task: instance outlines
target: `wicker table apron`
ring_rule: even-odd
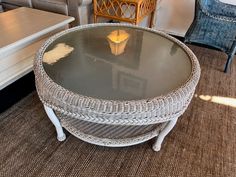
[[[170,36],[161,32],[146,28],[137,27],[132,25],[116,24],[91,24],[93,25],[80,26],[67,30],[56,35],[47,40],[37,53],[34,65],[35,78],[36,86],[39,97],[43,104],[48,116],[56,128],[58,141],[62,141],[66,139],[62,127],[81,140],[98,145],[114,147],[119,147],[133,145],[149,140],[155,137],[157,138],[153,146],[154,151],[159,151],[164,138],[169,133],[176,123],[178,118],[184,113],[191,100],[200,76],[200,68],[196,57],[187,46]],[[172,47],[165,47],[170,51],[167,58],[165,53],[156,58],[160,61],[157,67],[153,72],[158,70],[167,69],[171,62],[165,65],[165,61],[169,61],[169,58],[174,58],[173,62],[178,59],[179,52],[187,59],[179,61],[187,62],[190,68],[183,82],[173,88],[169,89],[168,92],[162,91],[155,96],[155,90],[162,86],[158,86],[154,83],[149,82],[150,78],[140,79],[136,76],[132,76],[132,72],[135,73],[142,71],[142,61],[149,62],[149,60],[141,57],[153,56],[147,51],[145,55],[145,50],[157,46],[159,53],[163,53],[160,45],[169,45],[169,43],[173,45]],[[96,82],[93,78],[96,74],[90,77],[91,72],[100,73],[102,69],[97,71],[95,67],[107,68],[113,77],[111,82],[108,91],[104,91],[109,86],[98,85],[82,88],[87,83],[83,77],[87,78],[89,83]],[[122,45],[127,48],[121,50],[119,42],[109,43],[112,38],[110,35],[119,35],[126,41]],[[166,72],[161,76],[156,75],[153,79],[159,78],[159,82],[162,83],[162,78],[168,80],[171,75]],[[72,74],[64,74],[66,73],[77,72],[74,65],[78,65],[78,73],[82,72],[82,76],[78,74],[75,79]],[[175,72],[172,68],[169,73],[173,72],[176,76],[176,80],[183,76],[177,72],[183,72],[180,70]],[[147,47],[144,45],[149,45],[147,41],[158,42],[153,46]],[[128,66],[127,62],[132,61],[133,58],[135,65]],[[150,85],[154,88],[154,92],[144,91],[150,89]],[[178,60],[176,64],[176,70],[186,66],[178,66]],[[133,52],[132,45],[140,47]],[[64,56],[60,56],[60,52],[68,51]],[[109,74],[106,74],[100,78],[106,77],[110,80]],[[84,69],[79,67],[83,65],[91,69]],[[115,83],[116,78],[120,78],[118,85]],[[101,38],[103,34],[107,34],[107,38]],[[158,39],[152,40],[155,35]],[[150,61],[155,61],[155,56]],[[123,59],[128,56],[130,59]],[[95,30],[96,32],[88,32]],[[75,86],[77,90],[73,90]]]

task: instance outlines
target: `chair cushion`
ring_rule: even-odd
[[[236,17],[236,6],[232,5],[233,4],[224,3],[218,0],[199,0],[200,8],[219,19],[222,18],[222,19],[227,18],[228,18],[228,21],[233,21]]]
[[[32,7],[31,0],[2,0],[2,3],[6,3],[18,6]]]
[[[68,8],[67,1],[65,0],[32,0],[32,4],[33,8],[34,8],[47,11],[58,13],[66,15],[68,15]]]
[[[236,1],[234,0],[219,0],[220,2],[233,5],[236,5]]]

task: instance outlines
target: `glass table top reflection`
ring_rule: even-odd
[[[118,26],[100,26],[79,30],[72,31],[58,38],[49,45],[46,50],[43,57],[43,65],[44,69],[48,75],[54,82],[68,90],[82,95],[100,99],[113,100],[135,100],[151,98],[163,95],[176,89],[183,85],[190,77],[192,69],[191,60],[184,50],[175,42],[168,39],[154,32],[148,31],[134,27]]]

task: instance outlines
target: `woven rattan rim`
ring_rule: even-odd
[[[83,115],[84,111],[87,114],[94,114],[94,113],[102,115],[104,117],[101,119],[106,119],[106,115],[110,118],[111,114],[113,115],[136,114],[149,113],[154,111],[158,111],[158,108],[162,109],[171,105],[175,105],[180,104],[185,108],[187,107],[187,102],[190,102],[192,96],[196,86],[200,77],[200,68],[199,63],[196,57],[190,49],[184,44],[178,40],[162,32],[152,29],[144,27],[138,27],[133,25],[127,24],[103,24],[91,24],[87,25],[79,26],[66,30],[55,35],[49,38],[42,46],[37,53],[35,58],[34,65],[34,69],[36,81],[36,87],[41,101],[46,105],[52,108],[65,114],[70,115],[76,117],[82,117],[81,119],[89,121],[94,121],[95,117]],[[147,99],[122,101],[120,100],[109,100],[93,98],[75,93],[66,89],[59,85],[54,82],[47,74],[44,70],[42,62],[44,53],[48,46],[55,40],[62,36],[71,32],[79,30],[83,30],[95,27],[101,27],[103,26],[105,27],[110,26],[123,27],[127,27],[144,30],[150,32],[155,33],[165,38],[174,42],[185,51],[191,61],[192,66],[192,70],[189,79],[180,87],[168,93],[168,94]],[[178,112],[174,112],[174,114],[164,116],[163,121],[171,119],[174,117],[181,115],[183,111]],[[53,99],[49,99],[45,96],[45,92],[50,95]],[[146,118],[152,117],[152,115],[144,117]],[[53,89],[53,93],[49,91]],[[76,107],[76,111],[72,110]],[[77,113],[79,109],[80,113]],[[102,123],[105,120],[101,120]]]

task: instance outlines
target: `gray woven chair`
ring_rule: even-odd
[[[204,44],[219,49],[224,52],[229,56],[225,65],[224,72],[227,72],[228,68],[232,61],[234,57],[236,50],[236,6],[228,4],[223,3],[218,0],[196,0],[195,12],[195,16],[193,22],[187,32],[185,36],[185,42],[190,42]]]

